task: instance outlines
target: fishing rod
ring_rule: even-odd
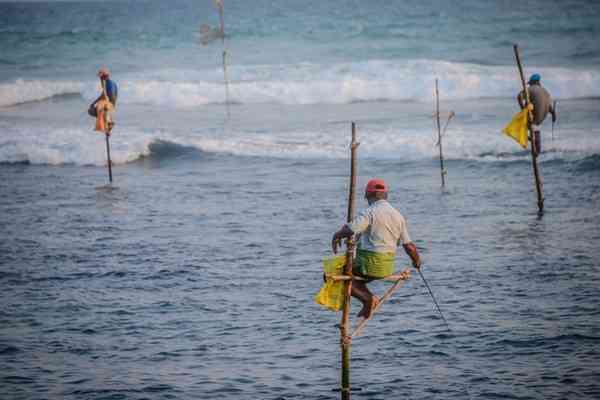
[[[427,281],[423,275],[420,269],[421,268],[416,268],[423,281],[429,292],[433,301],[435,304],[440,315],[445,323],[447,327],[448,331],[452,331],[447,321],[444,316],[438,303]]]

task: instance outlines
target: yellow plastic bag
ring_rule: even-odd
[[[527,149],[528,143],[528,114],[529,110],[533,110],[533,106],[531,105],[527,108],[525,108],[520,112],[514,115],[510,123],[503,129],[503,133],[514,139],[516,141],[525,149]]]
[[[328,278],[315,297],[315,302],[333,311],[339,311],[343,309],[345,297],[344,281],[335,281]],[[346,255],[342,255],[323,260],[323,269],[325,274],[331,274],[342,275],[346,262]]]

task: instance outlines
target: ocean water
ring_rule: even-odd
[[[415,273],[353,343],[351,382],[357,399],[600,399],[600,91],[600,4],[595,2],[393,1],[224,1],[230,101],[228,116],[221,62],[223,43],[200,44],[200,25],[218,25],[218,12],[211,1],[52,2],[0,2],[0,399],[334,399],[340,378],[339,315],[322,309],[311,300],[321,285],[321,259],[331,255],[330,237],[345,220],[349,173],[350,122],[357,122],[359,146],[358,209],[366,207],[360,190],[371,177],[384,177],[391,187],[390,200],[404,215],[424,261],[423,270],[450,325],[448,332],[419,276]],[[558,103],[559,122],[542,126],[544,152],[539,159],[545,194],[545,214],[539,217],[529,154],[500,132],[517,110],[515,96],[521,86],[511,44],[519,42],[526,75],[537,72]],[[104,136],[95,133],[86,109],[100,91],[95,72],[106,64],[120,88],[115,130],[111,140],[114,182],[108,185]],[[443,140],[448,175],[446,189],[441,188],[434,116],[434,80],[438,78],[442,111],[455,111]],[[406,268],[409,259],[399,252],[397,269]],[[378,282],[371,285],[378,294],[389,284]]]

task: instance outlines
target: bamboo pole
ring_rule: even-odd
[[[110,153],[110,146],[109,141],[110,133],[108,130],[105,134],[106,140],[107,160],[108,169],[109,177],[109,181],[111,184],[113,180],[112,173],[112,163]]]
[[[109,127],[108,122],[109,118],[108,117],[108,110],[105,110],[104,117],[104,124],[106,131],[104,132],[106,141],[107,161],[108,171],[109,177],[109,181],[111,184],[113,180],[112,175],[112,163],[110,153],[110,146],[109,139],[111,132],[112,127]],[[103,96],[108,100],[108,96],[106,90],[106,85],[105,81],[101,80],[101,84]]]
[[[222,54],[223,71],[224,75],[225,91],[225,100],[227,116],[229,119],[230,115],[230,108],[229,103],[230,105],[229,94],[229,83],[227,65],[228,54],[227,50],[224,50]]]
[[[535,180],[537,195],[538,213],[543,215],[544,200],[542,184],[539,170],[537,162],[537,151],[535,143],[534,133],[531,128],[531,124],[533,120],[532,112],[529,109],[528,114],[528,125],[529,137],[531,144],[532,163]],[[527,107],[530,103],[529,91],[526,84],[517,44],[514,44],[513,47],[523,89],[525,94]]]
[[[227,117],[230,118],[229,83],[227,66],[228,58],[228,54],[225,37],[224,18],[224,9],[223,0],[216,0],[215,3],[218,6],[220,27],[219,29],[222,42],[223,49],[222,56],[222,61],[224,78],[225,90],[225,101]]]
[[[225,45],[224,23],[224,8],[223,1],[221,0],[216,0],[215,3],[218,8],[219,13],[220,31],[220,35],[222,40],[222,44]]]
[[[347,217],[347,222],[351,222],[355,215],[355,195],[357,180],[357,174],[356,172],[357,168],[356,151],[359,145],[356,141],[356,127],[355,122],[352,122],[351,127],[352,131],[351,154],[351,176],[349,192],[348,208]]]
[[[439,156],[440,162],[441,175],[442,187],[445,187],[445,176],[446,172],[444,168],[443,146],[442,145],[441,129],[440,116],[439,99],[438,80],[436,77],[435,84],[436,106],[436,122],[438,133]]]
[[[352,283],[352,268],[354,261],[354,238],[352,237],[347,240],[346,263],[344,273],[351,278],[345,282],[345,299],[340,329],[340,340],[342,357],[341,380],[340,391],[342,400],[350,400],[351,396],[350,381],[350,361],[351,337],[349,334],[350,322],[349,318],[350,314]],[[355,212],[355,195],[357,180],[357,167],[356,152],[359,145],[356,141],[356,127],[354,122],[352,122],[351,160],[350,183],[349,193],[347,223],[351,222],[354,218]]]
[[[364,278],[359,276],[352,276],[352,277],[345,275],[325,274],[325,277],[334,281],[345,281],[349,280],[358,281],[364,281],[369,282],[373,280],[373,279]],[[386,276],[387,277],[376,279],[379,281],[383,281],[394,282],[400,279],[405,279],[405,272],[400,272],[402,273]]]
[[[555,120],[553,116],[552,123],[552,129],[551,133],[552,135],[552,143],[554,140],[554,136]],[[553,106],[552,106],[554,113],[555,116],[556,114],[557,100],[553,101]]]

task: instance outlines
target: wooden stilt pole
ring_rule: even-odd
[[[356,140],[356,125],[354,121],[351,124],[352,133],[351,150],[351,176],[349,192],[348,208],[347,217],[347,222],[351,222],[354,218],[355,214],[355,195],[357,183],[357,167],[356,152],[359,144]]]
[[[340,392],[342,400],[350,400],[351,396],[350,381],[350,352],[352,339],[349,334],[350,326],[350,322],[349,318],[350,314],[352,283],[352,279],[347,279],[345,286],[345,299],[340,329],[340,340],[342,357],[341,380]],[[354,218],[355,212],[355,194],[357,182],[357,167],[356,152],[359,144],[356,140],[356,126],[352,121],[351,163],[350,183],[349,194],[347,222],[351,222]],[[347,240],[346,265],[344,271],[345,276],[352,277],[352,267],[354,263],[354,249],[355,245],[353,237]]]
[[[227,116],[228,118],[230,117],[229,98],[229,83],[227,65],[228,59],[228,55],[225,38],[224,19],[224,6],[222,0],[216,0],[215,3],[217,5],[219,13],[220,29],[220,34],[222,41],[223,48],[222,59],[224,77],[225,91],[225,100]]]
[[[108,169],[109,177],[109,181],[111,184],[113,180],[112,175],[112,163],[110,153],[110,146],[109,142],[110,132],[106,132],[105,134],[106,140],[107,160]]]
[[[110,154],[110,147],[109,138],[111,133],[112,127],[109,126],[109,111],[105,109],[104,117],[104,121],[106,145],[107,157],[107,162],[109,177],[109,181],[111,184],[113,180],[112,175],[112,164]],[[105,98],[108,99],[106,89],[106,85],[105,81],[101,80],[102,91]]]
[[[219,13],[220,30],[220,34],[222,39],[223,45],[225,44],[224,23],[224,8],[223,1],[221,0],[216,0],[215,3],[218,9]]]
[[[551,130],[552,138],[552,143],[554,140],[554,132],[555,124],[555,120],[553,117],[552,122],[552,132]],[[556,115],[557,100],[553,101],[553,105],[552,107],[555,114],[553,115]]]
[[[435,82],[436,106],[436,122],[438,133],[439,156],[440,160],[441,175],[442,187],[445,187],[445,176],[446,172],[444,168],[443,146],[442,143],[441,130],[440,115],[439,100],[438,79],[436,79]]]
[[[227,65],[227,61],[228,55],[227,50],[224,50],[222,55],[223,57],[223,61],[222,59],[223,65],[224,78],[225,88],[225,100],[227,116],[229,119],[230,115],[230,108],[229,103],[230,105],[229,96],[229,83]]]
[[[219,13],[219,23],[218,36],[215,35],[215,31],[209,25],[202,25],[200,29],[203,36],[201,38],[201,43],[205,45],[221,37],[222,45],[222,65],[224,78],[225,94],[225,101],[227,116],[228,119],[230,115],[229,103],[230,105],[229,94],[229,86],[228,71],[227,67],[229,54],[227,50],[224,23],[224,7],[223,0],[213,0],[216,7]]]
[[[531,124],[533,120],[532,112],[529,109],[528,121],[529,139],[531,143],[531,147],[532,163],[535,180],[537,194],[538,212],[539,214],[543,214],[544,200],[542,184],[539,170],[537,162],[537,151],[535,142],[534,133],[531,128]],[[530,103],[530,99],[528,89],[526,84],[517,44],[513,44],[514,52],[521,80],[522,85],[526,98],[527,107]]]

